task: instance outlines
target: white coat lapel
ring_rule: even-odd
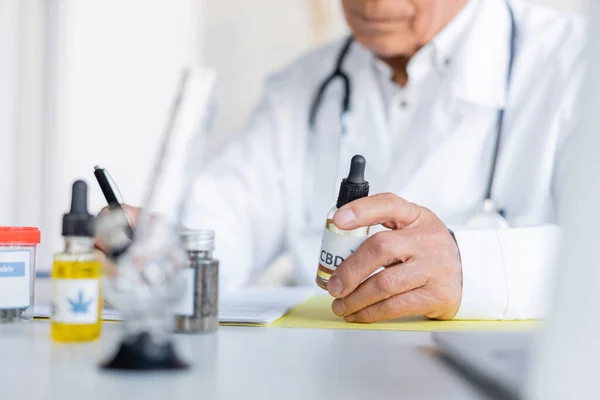
[[[480,171],[488,167],[492,143],[495,138],[498,111],[504,107],[507,101],[507,75],[510,50],[510,17],[505,2],[498,0],[482,0],[476,17],[448,68],[444,88],[433,88],[426,97],[432,104],[420,105],[420,113],[415,116],[415,124],[407,144],[411,154],[404,153],[405,160],[399,160],[389,175],[389,187],[398,188],[398,193],[416,201],[422,198],[441,198],[429,192],[444,193],[445,197],[451,192],[459,196],[464,195],[457,186],[458,180],[469,183],[468,177],[483,176]],[[447,198],[441,203],[449,203]],[[441,190],[448,185],[447,191]]]
[[[483,198],[490,165],[493,145],[495,137],[490,133],[494,131],[496,110],[462,103],[460,109],[460,115],[452,132],[444,137],[438,145],[432,146],[427,158],[413,173],[408,183],[402,187],[398,194],[413,202],[432,209],[441,216],[449,217],[453,220],[461,220],[467,216],[456,215],[457,210],[471,209],[479,206]]]

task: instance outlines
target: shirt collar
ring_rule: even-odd
[[[459,13],[432,41],[417,52],[409,64],[409,80],[415,66],[425,64],[435,65],[437,70],[449,73],[452,80],[451,89],[454,96],[468,102],[496,108],[505,108],[507,98],[507,77],[510,47],[511,24],[509,11],[505,1],[495,0],[469,0]],[[372,63],[376,70],[386,79],[391,80],[393,76],[392,68],[388,64],[371,54]]]
[[[469,0],[467,3],[451,21],[435,36],[433,40],[424,46],[416,52],[409,62],[408,69],[409,79],[414,79],[416,75],[422,75],[422,73],[434,66],[441,72],[448,70],[452,60],[452,56],[455,55],[468,29],[471,25],[476,13],[479,0]],[[372,62],[375,68],[387,79],[393,79],[393,70],[386,62],[373,55]]]

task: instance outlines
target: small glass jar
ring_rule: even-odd
[[[181,273],[186,283],[186,290],[174,310],[176,315],[176,333],[202,333],[215,332],[219,326],[218,311],[218,287],[219,261],[213,258],[213,252],[215,248],[215,232],[211,230],[184,230],[181,235],[184,248],[188,256],[188,263],[186,267],[182,268]]]
[[[36,249],[41,237],[39,229],[34,227],[0,227],[0,324],[33,320],[33,311],[36,268]]]

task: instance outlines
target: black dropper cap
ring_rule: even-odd
[[[78,180],[73,183],[72,188],[71,207],[70,212],[63,215],[62,236],[88,237],[94,237],[93,216],[87,211],[87,185],[84,181]]]
[[[365,171],[366,161],[364,157],[360,155],[355,155],[351,161],[350,171],[348,177],[342,180],[336,207],[339,208],[355,200],[369,196],[369,182],[365,180],[364,175]]]

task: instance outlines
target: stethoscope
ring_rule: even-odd
[[[333,72],[322,82],[317,91],[309,112],[309,136],[307,145],[309,154],[316,151],[316,127],[317,117],[322,106],[325,93],[332,83],[338,80],[343,84],[343,90],[340,119],[340,145],[347,135],[349,118],[351,111],[352,83],[348,75],[342,68],[354,40],[351,35],[344,43],[337,58]],[[467,221],[466,226],[470,228],[481,229],[489,229],[508,228],[508,224],[503,211],[496,204],[492,195],[496,175],[505,115],[505,109],[500,109],[497,115],[496,134],[491,165],[485,195],[480,210],[471,218]],[[516,23],[513,10],[508,1],[506,3],[510,18],[510,28],[509,57],[506,81],[507,92],[510,87],[516,47]]]

